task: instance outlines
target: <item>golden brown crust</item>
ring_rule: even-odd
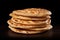
[[[42,25],[44,24],[40,25],[34,25],[36,26],[30,25],[26,25],[18,23],[14,23],[13,21],[9,20],[6,22],[13,27],[20,28],[29,28],[27,29],[37,27],[41,27],[41,28],[46,26],[48,24],[46,24]]]
[[[28,29],[22,28],[17,28],[15,29],[23,30],[34,31],[46,30],[48,30],[52,29],[52,25],[47,25],[46,27],[42,28],[36,27],[38,28],[32,28]],[[11,27],[13,26],[8,25]],[[15,28],[14,26],[13,28]]]
[[[33,17],[41,17],[51,15],[51,12],[45,9],[37,8],[27,8],[29,9],[19,10],[13,11],[13,13],[20,15]]]
[[[10,27],[9,28],[14,32],[18,33],[29,34],[33,34],[41,32],[39,31],[30,31],[20,30]]]
[[[30,17],[22,16],[12,13],[8,15],[14,17],[12,18],[17,18],[25,20],[44,20],[52,18],[50,16],[42,17]]]
[[[30,34],[42,33],[42,32],[52,29],[51,21],[50,17],[51,19],[50,15],[53,14],[48,10],[40,8],[29,8],[21,10],[16,10],[9,14],[9,16],[13,17],[6,22],[10,25],[8,27],[13,31],[17,33]]]
[[[12,21],[16,23],[24,24],[29,25],[37,25],[46,24],[50,24],[50,21],[52,20],[48,19],[43,21],[34,21],[30,20],[32,21],[27,20],[29,21],[19,19],[17,18],[11,18],[11,22]]]
[[[9,27],[13,32],[25,34],[32,34],[41,33],[45,31],[46,31],[48,30],[44,30],[34,31],[22,30],[14,28],[13,28],[9,26]]]

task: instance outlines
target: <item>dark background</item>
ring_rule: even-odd
[[[2,34],[6,32],[3,30],[8,30],[8,27],[7,20],[10,19],[9,14],[10,13],[14,10],[22,9],[27,8],[44,8],[50,10],[52,13],[51,17],[53,18],[51,18],[52,22],[51,24],[53,25],[54,28],[58,27],[57,28],[57,29],[53,29],[53,30],[57,30],[59,27],[60,28],[59,24],[60,26],[60,4],[59,0],[41,0],[43,1],[36,0],[32,1],[34,0],[24,0],[20,1],[16,0],[17,1],[13,0],[0,0],[0,26],[2,31],[1,32],[2,36],[1,34],[2,37],[7,36]],[[58,33],[60,33],[59,31]],[[57,35],[56,33],[55,35]]]

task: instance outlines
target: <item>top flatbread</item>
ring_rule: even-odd
[[[45,9],[37,8],[27,8],[29,9],[17,10],[13,11],[12,13],[13,13],[24,16],[36,17],[42,17],[46,16],[51,15],[51,12]]]

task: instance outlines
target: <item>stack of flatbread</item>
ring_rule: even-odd
[[[8,27],[13,31],[17,33],[30,34],[42,33],[42,32],[52,29],[51,20],[51,16],[49,15],[53,14],[48,10],[39,8],[26,8],[28,9],[16,10],[9,14],[9,16],[13,17],[6,22],[10,25]]]

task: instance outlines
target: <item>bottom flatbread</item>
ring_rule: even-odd
[[[44,30],[48,30],[52,29],[52,25],[47,25],[46,27],[42,28],[36,27],[38,28],[29,28],[31,29],[20,28],[12,27],[14,28],[24,30],[32,30],[37,31]],[[8,25],[11,27],[13,26]]]
[[[41,33],[45,31],[52,29],[50,28],[45,28],[48,30],[43,29],[39,30],[40,31],[36,30],[32,31],[33,30],[23,30],[14,28],[10,26],[9,27],[13,32],[25,34],[32,34]],[[52,27],[52,26],[51,25],[51,27]]]
[[[10,27],[9,27],[12,31],[18,33],[29,34],[34,34],[43,32],[43,30],[39,31],[29,31],[21,30]]]

